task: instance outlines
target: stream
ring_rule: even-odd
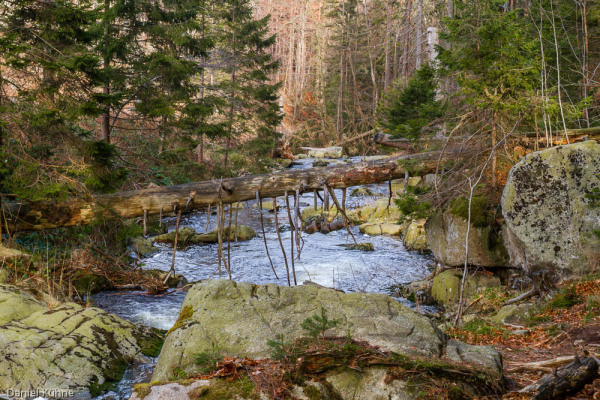
[[[316,233],[311,235],[303,234],[300,260],[294,260],[298,284],[309,281],[348,292],[374,292],[391,294],[395,285],[422,279],[429,273],[429,266],[433,261],[431,257],[406,250],[400,238],[384,236],[371,237],[360,232],[357,225],[351,229],[358,242],[371,242],[374,246],[375,252],[365,252],[345,249],[344,245],[354,243],[345,229],[326,234]],[[231,267],[233,280],[258,284],[275,283],[281,285],[287,285],[284,260],[275,229],[274,213],[264,211],[265,233],[271,257],[279,278],[275,277],[265,251],[259,212],[254,206],[257,201],[248,201],[238,213],[238,224],[252,227],[259,234],[253,240],[242,242],[231,242]],[[93,299],[95,305],[128,320],[166,330],[172,327],[178,316],[180,307],[186,294],[183,290],[160,296],[151,296],[138,292],[102,292],[95,295]],[[217,250],[217,244],[196,245],[176,250],[175,272],[184,275],[190,282],[219,278]],[[98,398],[105,399],[128,399],[135,383],[148,382],[152,372],[153,364],[128,368],[118,388]],[[383,196],[388,197],[388,183],[367,185],[374,196],[350,196],[353,188],[348,188],[346,205],[348,209],[370,204]],[[191,226],[199,233],[208,232],[216,228],[216,211],[214,207],[208,230],[206,210],[195,212],[182,217],[180,227]],[[173,248],[169,245],[159,246],[159,252],[143,260],[144,268],[170,270]],[[282,239],[291,269],[290,234],[288,217],[284,199],[278,198],[279,206],[278,217]],[[300,209],[313,206],[313,193],[307,193],[300,196]],[[312,167],[313,159],[297,160],[290,169],[304,169]],[[170,230],[174,229],[175,219],[165,220]],[[397,299],[413,309],[415,305],[404,299]],[[358,162],[362,158],[354,157],[344,162]],[[336,190],[336,196],[341,202],[342,190]],[[227,273],[223,267],[221,279],[227,279]],[[227,245],[225,241],[224,252],[227,258]],[[290,206],[293,207],[293,197],[290,195]],[[421,312],[431,311],[421,306]]]

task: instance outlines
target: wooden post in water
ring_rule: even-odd
[[[232,222],[233,204],[229,204],[229,219],[227,235],[227,257],[228,271],[230,279],[231,280],[232,279],[231,268],[231,232]],[[236,227],[236,231],[235,235],[237,236],[237,225]]]
[[[143,236],[145,237],[147,234],[147,211],[145,208],[143,211]]]
[[[291,257],[292,273],[295,285],[297,285],[294,256],[294,240],[295,226],[292,219],[289,200],[288,194],[289,193],[285,192],[285,200],[286,206],[290,227],[290,231]]]
[[[173,250],[171,267],[163,282],[163,285],[167,283],[171,275],[174,273],[175,269],[175,262],[178,240],[178,238],[179,226],[181,218],[182,210],[178,208],[175,230],[175,234],[173,246]],[[175,208],[177,208],[177,205],[175,205]]]
[[[297,255],[297,259],[300,260],[301,251],[302,249],[300,244],[301,240],[301,232],[300,221],[301,217],[299,208],[299,204],[300,190],[296,188],[294,199],[295,220],[296,240]]]
[[[278,239],[283,255],[285,263],[286,269],[287,274],[288,286],[291,286],[290,274],[289,267],[286,254],[279,230],[278,220],[277,203],[277,198],[273,196],[273,207],[275,215],[275,226]]]
[[[276,278],[277,279],[279,279],[274,267],[269,251],[267,243],[266,235],[264,226],[264,222],[262,206],[262,198],[261,200],[258,190],[256,193],[257,204],[260,214],[261,228],[265,247],[266,253],[273,271]]]

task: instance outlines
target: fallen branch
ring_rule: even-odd
[[[587,384],[598,378],[598,371],[599,365],[594,357],[588,357],[584,358],[573,356],[571,363],[559,369],[555,369],[550,373],[545,375],[537,382],[524,388],[517,392],[513,392],[505,396],[505,398],[526,398],[540,400],[545,400],[564,399],[570,394],[576,393],[580,390]],[[547,368],[557,362],[558,359],[548,361],[542,366],[540,362],[538,368]]]

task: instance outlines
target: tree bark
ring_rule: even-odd
[[[541,400],[565,399],[570,394],[576,393],[586,385],[594,380],[598,377],[598,363],[594,357],[581,358],[576,357],[573,362],[566,366],[551,373],[544,375],[539,381],[520,390],[517,394],[528,396],[519,398],[527,398]]]
[[[183,207],[188,204],[186,210],[204,208],[213,203],[233,203],[254,199],[258,190],[262,199],[282,196],[287,191],[298,190],[302,193],[323,189],[324,183],[333,188],[341,188],[387,181],[391,179],[403,178],[407,169],[418,171],[421,175],[435,171],[440,152],[432,152],[400,157],[396,157],[351,165],[342,165],[304,170],[295,170],[269,174],[208,181],[165,187],[151,188],[96,196],[92,199],[76,199],[60,203],[43,202],[29,203],[4,203],[4,209],[10,230],[34,230],[86,224],[91,222],[96,214],[105,217],[116,216],[128,218],[142,216],[146,209],[148,215],[160,214],[161,209],[166,210]],[[457,157],[448,152],[448,157]],[[222,183],[222,189],[219,196],[219,188]]]

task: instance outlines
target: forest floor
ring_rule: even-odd
[[[506,325],[501,327],[492,324],[478,323],[465,324],[462,329],[452,329],[449,334],[470,344],[493,345],[502,354],[504,362],[504,373],[513,387],[509,390],[517,390],[538,381],[543,375],[553,372],[553,368],[563,366],[571,362],[564,357],[584,356],[590,354],[600,357],[600,280],[587,278],[579,282],[571,282],[563,285],[557,294],[547,300],[539,301],[539,312],[532,317],[517,324]],[[600,399],[600,376],[582,390],[567,399]],[[539,364],[553,359],[556,362]]]

